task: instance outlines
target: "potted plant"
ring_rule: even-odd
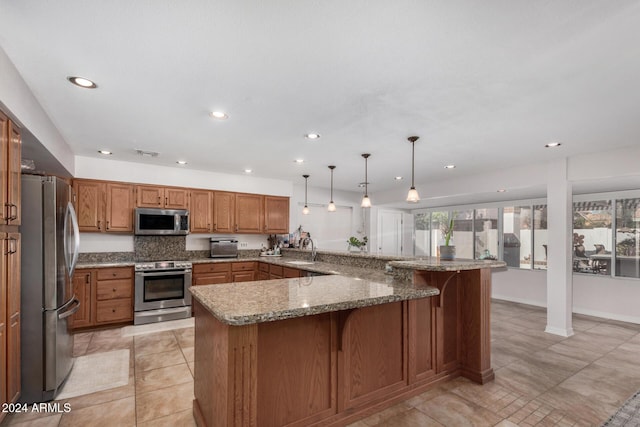
[[[354,247],[358,251],[365,251],[368,240],[367,236],[364,236],[362,240],[360,240],[356,237],[355,236],[351,236],[348,240],[348,248],[350,252]]]
[[[455,260],[455,246],[450,244],[453,233],[454,222],[454,218],[452,216],[447,225],[446,221],[443,225],[441,229],[444,239],[444,245],[440,245],[440,260]]]

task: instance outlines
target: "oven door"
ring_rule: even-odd
[[[188,288],[191,286],[191,270],[158,271],[148,272],[141,271],[135,273],[135,311],[140,311],[165,308],[187,306],[191,306],[191,295]]]

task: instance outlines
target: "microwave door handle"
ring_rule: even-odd
[[[178,232],[179,230],[180,232],[180,216],[179,214],[175,214],[174,217],[174,231]]]

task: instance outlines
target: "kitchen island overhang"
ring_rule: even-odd
[[[344,425],[461,374],[480,384],[491,380],[489,323],[490,265],[477,263],[474,270],[430,271],[428,265],[420,265],[421,270],[414,270],[414,284],[397,279],[384,283],[341,276],[324,276],[193,287],[195,322],[195,356],[194,415],[199,426],[238,425]]]

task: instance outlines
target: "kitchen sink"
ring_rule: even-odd
[[[297,260],[295,261],[286,261],[287,264],[298,265],[311,265],[315,263],[316,262],[308,261],[301,261]]]

